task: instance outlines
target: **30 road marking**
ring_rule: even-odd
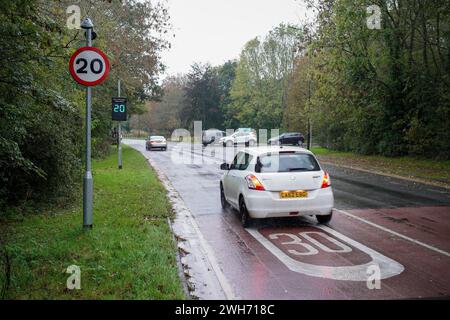
[[[307,263],[296,260],[285,253],[279,248],[255,229],[245,229],[287,267],[292,271],[310,276],[337,280],[354,281],[367,281],[369,267],[375,265],[379,267],[380,271],[381,279],[389,278],[398,275],[404,271],[403,265],[360,243],[328,227],[319,225],[314,227],[321,229],[336,238],[362,251],[371,257],[372,261],[364,264],[348,266],[325,266]],[[316,254],[316,249],[312,250],[309,248],[310,252]],[[345,245],[340,247],[349,252]],[[277,237],[277,234],[271,234],[272,238]],[[337,239],[334,243],[338,243]]]
[[[382,226],[365,219],[357,216],[345,211],[334,208],[334,210],[338,212],[348,216],[352,218],[365,223],[379,229],[392,234],[398,237],[424,247],[431,250],[444,255],[448,257],[450,257],[450,253],[435,247],[431,245],[429,245],[420,241],[401,234],[388,228]]]

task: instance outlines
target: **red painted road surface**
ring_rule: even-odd
[[[214,216],[202,217],[200,227],[207,239],[214,239],[211,243],[219,260],[227,262],[223,266],[223,271],[231,283],[240,284],[234,287],[238,296],[248,299],[388,299],[434,297],[450,297],[450,257],[441,254],[407,240],[401,239],[389,233],[338,213],[333,218],[330,227],[342,234],[394,260],[404,266],[404,271],[398,275],[381,281],[381,289],[368,289],[365,281],[341,281],[309,276],[291,271],[275,256],[245,230],[240,227],[237,217],[229,212],[230,216],[225,218],[229,228],[222,229],[223,224],[214,221]],[[347,266],[367,263],[371,259],[368,255],[350,245],[353,251],[346,253],[328,253],[321,250],[315,255],[295,257],[300,261],[321,266]],[[315,227],[314,223],[305,219],[305,226],[296,226],[290,221],[283,221],[286,226],[264,227],[258,230],[267,238],[270,233],[283,233],[296,234],[307,231],[322,231]],[[430,236],[425,233],[443,231],[440,225],[438,228],[424,232],[418,226],[414,233],[419,239]],[[280,246],[285,251],[299,247],[294,245]],[[439,209],[450,216],[450,207],[443,207]],[[356,214],[368,212],[363,210],[348,211]],[[330,243],[321,239],[321,242],[333,248]],[[391,227],[389,222],[382,226]],[[448,227],[445,234],[450,234]],[[442,240],[435,239],[436,244]],[[422,208],[413,208],[414,211]]]
[[[338,168],[330,168],[336,200],[336,210],[328,229],[322,227],[311,217],[260,220],[250,229],[242,228],[236,211],[221,209],[218,189],[221,173],[217,163],[200,165],[184,164],[172,164],[169,152],[144,152],[143,142],[131,142],[133,146],[155,161],[177,190],[192,213],[203,236],[210,246],[221,269],[236,297],[243,299],[392,299],[415,298],[450,298],[450,197],[448,191],[423,185],[408,185],[398,180],[354,172],[343,171]],[[382,274],[393,273],[380,281],[381,289],[369,289],[367,281],[372,272],[367,273],[367,268],[375,257],[381,261]],[[361,272],[363,265],[366,277]]]

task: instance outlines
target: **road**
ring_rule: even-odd
[[[152,160],[167,177],[178,192],[191,212],[204,239],[212,250],[216,261],[234,296],[240,299],[391,299],[414,298],[450,298],[450,194],[448,190],[394,178],[327,165],[323,166],[330,174],[335,197],[335,207],[332,220],[328,226],[319,226],[312,217],[258,220],[251,229],[244,229],[240,224],[237,212],[231,209],[223,210],[220,205],[219,180],[222,174],[218,166],[224,159],[231,160],[236,149],[209,146],[203,150],[200,145],[192,149],[183,144],[169,144],[169,151],[145,151],[144,142],[136,140],[124,140]],[[376,279],[377,273],[382,278],[378,286]],[[181,154],[185,162],[180,163]]]

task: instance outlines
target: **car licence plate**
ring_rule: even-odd
[[[299,190],[295,191],[281,191],[280,194],[280,198],[284,199],[287,198],[304,198],[308,197],[308,192],[303,190]]]

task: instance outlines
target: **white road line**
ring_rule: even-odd
[[[450,257],[450,253],[440,249],[417,240],[401,234],[388,228],[381,226],[363,218],[357,216],[348,212],[338,209],[334,208],[334,210],[338,212],[365,223],[379,229],[392,234],[398,237],[424,247],[428,249],[444,255],[448,257]]]
[[[335,238],[329,238],[343,245],[345,245],[334,239],[339,239],[363,252],[371,257],[371,261],[363,264],[342,266],[327,266],[307,263],[294,259],[283,251],[255,229],[249,228],[245,230],[252,235],[257,240],[289,269],[294,272],[316,277],[345,281],[368,281],[368,268],[374,265],[378,266],[380,270],[381,279],[386,279],[401,274],[404,270],[404,266],[394,260],[389,258],[374,250],[328,227],[319,225],[315,227],[321,229],[335,237]],[[272,238],[273,234],[268,237]]]
[[[188,215],[188,218],[194,230],[197,235],[198,241],[205,254],[222,289],[227,300],[236,300],[240,298],[235,295],[231,286],[221,269],[219,264],[214,254],[213,250],[205,239],[194,217],[182,200],[181,196],[177,196],[182,202],[183,210],[184,214]],[[163,172],[155,162],[152,158],[148,158],[146,157],[148,161],[155,170],[162,183],[166,189],[169,193],[178,194],[178,192],[173,186],[169,179]],[[136,149],[140,152],[143,150]],[[137,145],[131,145],[132,147]]]
[[[230,300],[236,300],[237,298],[234,293],[232,288],[223,272],[222,271],[218,262],[214,254],[213,250],[205,239],[195,219],[191,214],[189,218],[198,236],[198,239],[205,252],[210,263],[223,290],[227,299]]]

